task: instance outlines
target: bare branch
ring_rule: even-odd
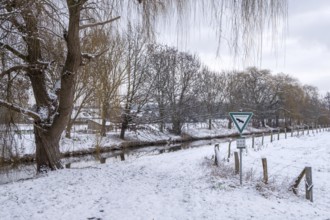
[[[0,99],[0,106],[2,106],[6,108],[22,114],[31,118],[32,118],[37,121],[40,121],[41,119],[40,115],[35,112],[25,109],[15,104],[6,102],[6,101]]]
[[[0,79],[1,79],[5,76],[11,74],[12,72],[16,72],[22,70],[26,71],[26,69],[27,71],[29,67],[25,65],[20,65],[12,67],[7,70],[6,70],[1,73],[0,74]]]
[[[0,43],[0,47],[2,47],[7,50],[11,52],[18,57],[25,61],[27,60],[27,56],[23,54],[17,50],[10,46],[6,44],[3,44],[1,41]]]
[[[54,62],[55,61],[47,62],[38,61],[38,63],[33,65],[20,65],[14,66],[0,73],[0,79],[1,79],[5,76],[11,74],[13,72],[17,72],[21,70],[24,71],[28,71],[32,69],[43,69],[48,68],[46,67]]]
[[[81,57],[82,55],[82,59],[83,58],[87,60],[87,63],[96,59],[103,55],[103,54],[109,50],[109,48],[106,48],[106,49],[97,54],[94,54],[82,53]],[[82,63],[81,66],[87,65],[86,64],[86,63]]]
[[[107,24],[115,21],[121,18],[119,17],[121,16],[116,16],[118,17],[112,18],[112,19],[100,22],[93,23],[82,25],[78,28],[81,30],[87,28],[98,26]]]

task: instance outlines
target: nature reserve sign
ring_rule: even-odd
[[[240,133],[240,138],[237,139],[236,142],[237,147],[240,151],[240,160],[239,164],[240,176],[240,185],[242,185],[242,166],[243,168],[242,161],[242,152],[245,147],[246,149],[246,141],[245,137],[242,136],[242,133],[249,122],[253,114],[252,112],[230,112],[229,114],[236,127]]]
[[[230,112],[229,114],[240,134],[242,134],[243,131],[249,122],[254,113],[250,112]]]

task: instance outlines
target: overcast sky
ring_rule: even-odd
[[[288,0],[289,4],[288,27],[284,38],[277,48],[277,53],[272,50],[269,43],[264,46],[261,64],[255,63],[257,67],[271,70],[272,74],[281,72],[286,73],[298,79],[303,84],[309,84],[317,87],[322,95],[329,90],[330,93],[330,0]],[[233,62],[233,56],[225,49],[220,50],[220,58],[216,56],[217,44],[217,39],[211,27],[200,27],[197,33],[190,34],[182,40],[178,40],[177,33],[167,34],[161,33],[160,41],[169,45],[175,46],[182,50],[198,54],[204,64],[215,70],[227,70],[236,69],[240,70],[252,64],[241,64],[237,62]]]

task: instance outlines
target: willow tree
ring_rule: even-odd
[[[0,106],[5,107],[31,118],[33,122],[36,147],[36,159],[38,172],[50,169],[54,170],[62,167],[60,159],[59,141],[72,112],[75,88],[74,84],[79,68],[94,59],[102,55],[106,51],[82,51],[81,47],[84,30],[110,24],[117,20],[121,14],[123,22],[134,19],[143,26],[145,35],[151,37],[156,24],[156,18],[160,17],[170,21],[174,10],[180,22],[185,18],[193,18],[193,16],[184,16],[190,12],[198,14],[196,9],[203,9],[205,18],[211,14],[210,20],[214,21],[218,28],[218,35],[220,40],[224,29],[230,31],[233,48],[240,48],[236,45],[244,45],[243,50],[249,51],[250,46],[256,44],[254,36],[257,32],[260,36],[266,25],[270,25],[273,31],[277,30],[278,21],[286,16],[286,0],[207,0],[203,1],[187,0],[98,0],[0,0],[0,49],[8,61],[5,67],[1,66],[0,80],[8,78],[13,74],[21,74],[26,76],[32,88],[35,104],[29,108],[24,108],[15,100],[6,101],[0,98]],[[53,58],[49,52],[56,46],[49,39],[61,39],[65,46],[63,63]],[[55,74],[59,75],[58,83],[54,85],[49,82],[49,75]],[[222,24],[227,23],[228,27]],[[195,10],[191,10],[194,5]],[[101,12],[103,16],[99,16]]]
[[[1,39],[0,44],[1,48],[11,60],[8,65],[9,67],[3,70],[1,74],[1,79],[15,73],[20,73],[26,75],[31,84],[32,89],[35,101],[35,105],[31,108],[27,109],[22,108],[15,100],[8,101],[4,100],[0,100],[0,105],[25,115],[33,120],[36,149],[36,159],[38,172],[49,169],[57,169],[62,168],[60,157],[59,143],[62,133],[65,128],[71,114],[73,106],[74,92],[74,83],[76,79],[78,69],[92,59],[100,55],[101,51],[94,54],[81,52],[81,38],[83,30],[114,21],[115,18],[107,20],[102,23],[88,23],[82,21],[89,18],[90,9],[94,6],[86,0],[68,0],[65,2],[58,1],[56,4],[51,1],[41,0],[37,1],[31,0],[9,0],[7,1],[2,1],[0,14],[1,24]],[[47,39],[53,37],[61,37],[66,46],[64,63],[58,63],[49,56],[49,50],[53,50],[47,43]],[[60,78],[55,85],[50,85],[49,80],[49,75],[56,75],[56,66],[62,66],[59,71]]]

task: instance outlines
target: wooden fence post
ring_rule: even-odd
[[[65,168],[70,169],[71,167],[71,163],[67,163],[66,165],[65,163]]]
[[[312,171],[311,167],[305,167],[306,180],[305,185],[306,195],[306,199],[311,200],[309,201],[313,202],[313,188],[312,175]]]
[[[106,162],[106,158],[102,157],[100,159],[100,163],[103,164],[107,163]]]
[[[235,151],[234,153],[235,163],[235,174],[239,174],[239,159],[238,152]]]
[[[270,140],[271,144],[273,141],[273,131],[271,131]]]
[[[265,184],[268,184],[268,171],[267,164],[267,160],[266,158],[262,158],[263,175],[263,180]]]
[[[125,161],[125,154],[123,153],[121,153],[120,156],[121,161]]]
[[[310,130],[310,126],[308,124],[307,131],[307,135],[309,135]]]
[[[294,183],[290,188],[292,189],[293,193],[297,195],[298,193],[298,186],[302,179],[305,174],[305,167],[296,179]]]
[[[293,135],[294,127],[292,125],[291,130],[291,137],[293,137]]]
[[[252,148],[254,148],[255,136],[253,133],[252,138]]]
[[[277,141],[278,140],[280,140],[280,129],[278,129]]]
[[[287,129],[286,128],[284,129],[285,135],[285,139],[287,139]]]
[[[215,154],[215,165],[218,166],[219,164],[219,159],[221,158],[218,158],[219,144],[215,144],[214,148]]]
[[[297,128],[297,136],[299,136],[299,132],[300,128],[298,126]]]

